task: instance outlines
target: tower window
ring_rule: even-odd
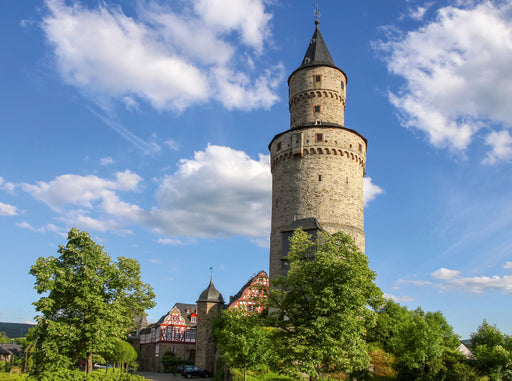
[[[341,81],[341,90],[344,90],[345,89],[345,85],[343,81]]]
[[[321,80],[322,76],[320,75],[315,75],[314,74],[313,79],[315,83],[321,82]]]
[[[318,142],[322,142],[323,140],[323,134],[321,133],[316,133],[315,136],[315,141]]]
[[[322,181],[322,175],[319,175],[318,178],[319,181]]]
[[[281,150],[281,142],[278,142],[277,145],[276,150],[277,148],[277,151]]]
[[[314,113],[320,113],[321,111],[321,106],[319,105],[314,105],[313,108]]]
[[[362,152],[362,144],[359,144],[359,151]]]

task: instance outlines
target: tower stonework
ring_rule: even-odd
[[[212,320],[219,315],[224,308],[224,301],[222,295],[215,287],[211,278],[209,285],[201,294],[196,303],[198,311],[197,316],[197,328],[195,365],[214,374],[216,350],[213,338],[212,327]]]
[[[314,33],[301,66],[292,73],[288,79],[289,91],[290,129],[275,136],[269,145],[271,157],[272,185],[272,221],[270,243],[270,279],[286,273],[286,263],[283,259],[288,252],[288,239],[295,228],[300,227],[313,234],[320,229],[331,234],[341,230],[351,235],[360,249],[365,251],[363,192],[363,179],[365,172],[367,140],[355,130],[344,127],[347,75],[335,65],[320,32],[317,19]]]

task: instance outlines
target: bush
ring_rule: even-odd
[[[60,369],[52,372],[45,372],[37,375],[31,376],[26,381],[67,381],[65,380],[74,381],[141,381],[145,380],[143,377],[136,375],[125,373],[119,374],[111,372],[96,371],[89,375],[85,374],[83,371],[77,370]]]

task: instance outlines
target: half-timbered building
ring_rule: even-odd
[[[141,370],[160,372],[164,370],[161,361],[161,357],[165,352],[170,351],[178,358],[192,362],[208,370],[213,371],[214,348],[210,330],[211,318],[205,311],[210,304],[217,304],[216,309],[235,308],[243,308],[249,313],[256,312],[260,313],[264,310],[263,303],[258,299],[265,298],[266,294],[264,290],[269,285],[269,280],[265,271],[261,271],[245,284],[236,295],[230,297],[230,305],[225,305],[222,296],[214,286],[211,280],[209,285],[201,294],[196,304],[176,303],[167,314],[161,317],[158,322],[140,330],[132,338],[133,345],[140,351]]]

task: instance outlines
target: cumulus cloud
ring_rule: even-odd
[[[195,152],[193,158],[181,160],[175,173],[164,176],[159,182],[155,206],[149,210],[121,199],[121,192],[138,192],[143,179],[131,171],[117,172],[111,180],[94,176],[62,175],[49,182],[40,181],[34,184],[22,184],[22,189],[33,197],[45,203],[60,215],[58,219],[67,225],[102,232],[111,230],[131,234],[130,225],[144,226],[163,236],[158,242],[164,244],[178,245],[185,244],[194,238],[217,238],[237,236],[246,236],[259,245],[264,245],[270,229],[271,179],[269,161],[269,156],[261,155],[255,161],[244,152],[221,146],[210,145],[203,151]],[[26,225],[20,227],[30,228]]]
[[[384,191],[380,187],[375,184],[372,183],[372,179],[369,177],[364,177],[363,180],[363,190],[364,206],[367,206],[369,202],[373,201],[378,195],[384,193]]]
[[[258,237],[268,235],[270,227],[271,179],[268,155],[260,155],[257,161],[249,157],[245,152],[226,147],[210,145],[203,151],[195,152],[193,159],[182,159],[176,172],[165,177],[161,183],[157,196],[159,208],[152,211],[152,222],[156,231],[167,236],[196,236],[201,238],[239,235],[251,237]]]
[[[508,130],[503,130],[498,132],[493,131],[487,135],[486,140],[487,145],[491,146],[491,152],[489,152],[487,158],[483,160],[483,164],[493,164],[500,160],[508,160],[512,158],[512,138]]]
[[[138,189],[138,185],[142,178],[128,170],[115,174],[115,180],[106,180],[92,175],[86,176],[74,175],[70,174],[58,176],[52,182],[46,182],[40,181],[35,184],[30,184],[26,183],[22,184],[22,189],[33,196],[35,198],[44,202],[56,211],[61,211],[65,204],[70,204],[90,208],[92,207],[92,202],[112,198],[112,193],[114,190],[129,191],[134,191]]]
[[[465,152],[477,133],[487,136],[485,141],[493,148],[486,162],[491,164],[498,160],[510,158],[510,142],[498,142],[499,138],[507,138],[508,132],[492,133],[484,127],[490,124],[510,128],[512,124],[512,110],[509,106],[509,95],[512,91],[512,72],[509,65],[512,60],[512,22],[510,18],[511,5],[506,2],[493,2],[485,1],[469,8],[444,7],[438,10],[436,19],[415,30],[404,33],[400,32],[387,40],[375,44],[376,49],[383,53],[389,71],[403,78],[405,84],[400,90],[389,92],[390,101],[400,112],[402,125],[423,131],[434,146],[448,148],[455,152]]]
[[[7,216],[14,216],[18,214],[18,210],[15,206],[7,204],[0,202],[0,215]]]
[[[177,10],[161,6],[149,6],[132,16],[127,16],[120,7],[111,7],[103,2],[96,8],[89,8],[76,3],[68,6],[61,0],[47,0],[46,4],[49,11],[42,24],[47,38],[54,50],[57,69],[66,82],[91,93],[116,98],[130,110],[137,110],[139,101],[146,101],[158,110],[182,110],[193,105],[214,99],[229,108],[250,109],[262,107],[269,108],[277,101],[275,77],[282,79],[282,66],[263,65],[268,70],[248,71],[248,66],[238,57],[247,57],[251,60],[259,60],[264,45],[270,36],[270,15],[265,9],[263,0],[241,0],[234,3],[226,0],[195,0]]]
[[[436,279],[445,280],[452,279],[460,275],[460,271],[456,270],[452,270],[444,268],[441,268],[431,273],[431,276]]]
[[[485,276],[487,275],[468,277],[462,276],[460,270],[453,270],[445,268],[441,268],[429,274],[436,280],[435,282],[423,280],[406,280],[404,279],[395,281],[395,285],[402,285],[411,284],[417,286],[428,286],[435,287],[442,291],[458,291],[481,294],[491,291],[499,291],[505,294],[512,293],[512,275],[499,276],[497,275]],[[506,269],[512,268],[512,262],[507,262],[503,267]]]
[[[65,238],[66,236],[67,238],[67,233],[53,224],[48,224],[48,225],[37,228],[33,226],[29,223],[27,221],[23,221],[23,222],[17,224],[18,227],[28,230],[41,233],[46,232],[54,232]]]

